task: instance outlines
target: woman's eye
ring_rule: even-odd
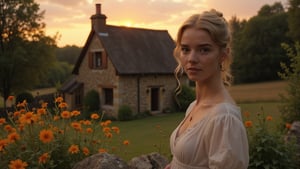
[[[187,47],[181,47],[181,52],[186,53],[187,53],[191,50]]]
[[[200,48],[199,51],[201,54],[205,54],[209,52],[211,50],[208,48]]]

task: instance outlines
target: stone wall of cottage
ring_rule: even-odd
[[[143,76],[124,76],[120,77],[120,81],[119,90],[120,96],[119,105],[126,105],[130,106],[135,113],[137,113],[139,108],[139,112],[151,111],[151,88],[156,87],[154,88],[159,88],[159,110],[151,113],[160,113],[166,109],[173,108],[174,104],[173,98],[175,89],[177,84],[175,79],[173,75],[147,75]],[[138,90],[140,96],[138,101]],[[138,108],[138,104],[141,106]],[[139,90],[138,88],[139,85]]]
[[[94,36],[88,50],[86,55],[82,62],[80,67],[79,74],[77,77],[77,80],[84,83],[84,96],[85,96],[87,92],[93,89],[99,92],[101,108],[107,112],[108,113],[113,113],[116,108],[117,110],[118,103],[118,99],[114,99],[114,101],[113,106],[105,105],[103,105],[104,95],[102,89],[105,88],[113,88],[114,90],[113,89],[114,98],[118,98],[118,90],[116,90],[118,87],[118,76],[116,76],[116,71],[109,58],[107,60],[107,67],[108,68],[99,70],[95,69],[90,69],[89,67],[88,52],[92,51],[96,51],[100,49],[103,49],[103,45],[101,43],[99,39]]]

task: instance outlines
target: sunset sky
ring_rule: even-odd
[[[258,10],[264,5],[267,4],[271,5],[275,2],[281,2],[285,7],[288,0],[35,0],[40,5],[40,9],[45,10],[44,19],[43,21],[46,23],[46,35],[53,36],[58,32],[61,36],[58,42],[58,46],[62,47],[66,45],[76,45],[82,47],[84,44],[91,29],[91,25],[90,16],[95,14],[95,3],[101,3],[101,12],[107,16],[107,24],[112,25],[121,26],[137,27],[162,30],[168,30],[169,34],[175,39],[178,28],[187,17],[195,13],[199,13],[205,10],[214,9],[221,11],[226,19],[230,19],[234,15],[241,19],[247,19],[257,14]]]

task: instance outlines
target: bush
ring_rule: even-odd
[[[123,121],[128,121],[133,119],[133,113],[130,107],[126,105],[123,105],[122,107],[121,105],[118,111],[118,120]]]
[[[283,134],[274,130],[270,130],[272,125],[272,120],[273,120],[272,116],[265,116],[263,110],[257,114],[255,122],[247,119],[245,122],[246,127],[249,141],[249,148],[250,158],[249,169],[282,169],[286,168],[291,169],[295,169],[297,168],[294,149],[296,144],[289,143],[285,143],[284,139]],[[246,118],[249,118],[249,113],[247,113]]]
[[[195,100],[195,92],[192,88],[185,85],[183,85],[181,91],[178,95],[175,96],[175,100],[178,112],[179,111],[186,111],[186,110],[190,104],[191,102]]]
[[[22,93],[21,93],[16,96],[16,103],[22,103],[25,99],[27,103],[31,103],[35,100],[34,99],[33,95],[29,92],[24,92]]]
[[[287,90],[288,96],[282,96],[282,102],[284,103],[280,108],[280,112],[282,113],[284,120],[291,123],[294,121],[299,121],[300,119],[300,43],[296,43],[294,47],[294,48],[286,44],[283,44],[283,48],[285,49],[290,60],[290,64],[288,67],[286,64],[282,63],[281,64],[283,71],[278,73],[281,78],[288,81],[288,86]]]
[[[91,113],[100,111],[100,100],[99,93],[95,90],[91,90],[89,91],[88,91],[84,99],[84,112],[86,117],[89,117]]]

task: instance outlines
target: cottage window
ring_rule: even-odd
[[[113,105],[113,89],[111,88],[104,88],[104,104],[107,105]]]
[[[106,56],[103,51],[93,51],[95,52],[90,52],[89,57],[89,67],[92,69],[105,69],[107,66]]]

